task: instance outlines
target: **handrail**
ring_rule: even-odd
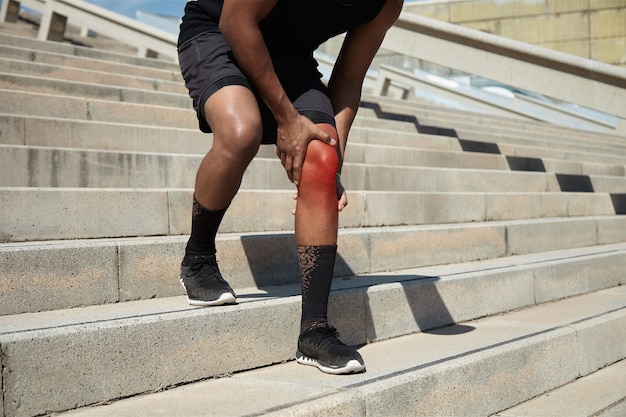
[[[523,89],[540,93],[553,98],[577,104],[614,115],[620,119],[615,131],[626,134],[626,70],[607,64],[524,43],[452,24],[403,12],[395,25],[389,31],[383,43],[383,47],[391,51],[428,61]]]
[[[379,96],[385,96],[392,82],[399,83],[406,92],[416,88],[423,92],[446,98],[462,106],[495,115],[500,115],[542,121],[572,127],[583,130],[599,131],[613,133],[615,128],[615,122],[610,122],[604,119],[592,118],[588,115],[575,113],[569,109],[521,95],[512,94],[510,98],[492,94],[475,88],[464,87],[455,83],[434,81],[424,74],[411,72],[387,65],[380,65],[378,75],[373,94]]]
[[[12,17],[7,14],[16,12],[20,4],[42,13],[41,22],[38,35],[39,40],[45,40],[62,37],[65,30],[65,24],[66,20],[95,31],[113,39],[138,47],[138,55],[154,57],[159,54],[173,59],[177,58],[176,46],[177,42],[177,36],[171,33],[108,10],[99,6],[80,0],[3,0],[1,18],[7,20]]]

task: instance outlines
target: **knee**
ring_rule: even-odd
[[[243,123],[233,124],[230,142],[231,142],[230,146],[238,152],[249,155],[250,157],[254,157],[258,150],[262,139],[262,127],[260,122],[258,123],[248,121]]]
[[[260,123],[245,121],[241,121],[221,125],[220,128],[213,130],[213,134],[214,142],[213,147],[220,151],[224,158],[244,158],[250,160],[255,156],[258,151],[262,137],[262,129]]]
[[[331,183],[334,190],[339,163],[338,160],[337,147],[329,145],[319,140],[312,140],[308,146],[303,168],[303,176],[302,181],[311,180],[318,184],[325,183]],[[333,137],[337,140],[337,135],[334,127],[327,125],[319,125]]]

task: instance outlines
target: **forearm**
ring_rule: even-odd
[[[270,109],[279,123],[296,117],[297,113],[293,105],[287,96],[277,76],[267,47],[259,27],[259,15],[245,15],[230,13],[226,8],[220,21],[220,29],[231,48],[236,59],[246,76],[260,96]]]
[[[362,82],[358,82],[343,80],[339,80],[335,78],[331,78],[329,82],[329,92],[335,115],[339,144],[339,172],[341,172],[349,133],[359,107],[361,94]]]

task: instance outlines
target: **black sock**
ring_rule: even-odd
[[[209,210],[202,206],[196,199],[194,194],[192,216],[191,235],[186,248],[186,255],[200,255],[213,254],[216,252],[215,243],[215,238],[222,219],[228,207],[215,211]]]
[[[315,324],[327,323],[327,311],[329,294],[332,281],[337,245],[312,246],[300,245],[297,248],[302,280],[302,304],[301,333],[307,330]]]

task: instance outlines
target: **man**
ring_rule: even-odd
[[[277,154],[289,178],[297,187],[295,218],[295,236],[301,272],[302,292],[301,330],[296,358],[299,363],[317,366],[323,372],[338,374],[364,371],[365,366],[359,352],[339,341],[337,332],[327,321],[327,307],[337,247],[338,214],[348,202],[340,175],[348,134],[358,108],[363,80],[388,28],[396,21],[402,7],[402,0],[196,0],[187,2],[179,36],[179,60],[184,78],[198,116],[200,130],[213,133],[213,146],[201,163],[196,176],[191,234],[181,266],[181,282],[192,305],[220,305],[236,302],[236,295],[219,271],[215,256],[215,236],[223,216],[237,192],[244,172],[262,144],[275,144]],[[347,33],[327,87],[321,81],[312,52],[321,44],[339,33]]]

